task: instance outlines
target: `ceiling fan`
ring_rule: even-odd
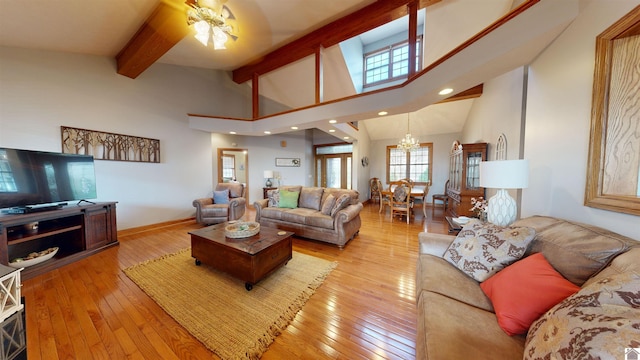
[[[231,11],[225,4],[227,0],[195,0],[187,2],[191,8],[188,12],[188,16],[187,23],[194,26],[196,31],[195,38],[207,47],[209,43],[213,43],[214,49],[226,49],[225,44],[230,36],[234,41],[238,39],[237,32],[237,22],[235,17]]]

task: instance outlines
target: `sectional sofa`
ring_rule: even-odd
[[[419,234],[419,255],[417,267],[416,292],[418,315],[416,359],[588,359],[625,359],[625,349],[640,348],[640,242],[601,228],[551,217],[535,216],[518,221],[505,231],[475,223],[466,225],[457,237],[423,232]],[[500,258],[509,258],[499,266]]]

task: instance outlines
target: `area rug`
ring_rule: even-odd
[[[251,291],[247,291],[242,281],[215,270],[206,265],[196,266],[189,247],[176,253],[167,255],[135,265],[124,270],[125,274],[131,279],[172,317],[208,348],[223,359],[258,359],[281,332],[285,329],[305,303],[338,263],[296,252],[287,264],[254,286]]]

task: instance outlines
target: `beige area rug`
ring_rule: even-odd
[[[251,291],[247,291],[242,281],[217,271],[206,265],[196,266],[189,247],[181,251],[135,265],[124,270],[125,274],[153,299],[172,317],[208,348],[223,359],[258,359],[281,331],[285,329],[305,303],[338,263],[295,252],[289,263],[255,285]]]

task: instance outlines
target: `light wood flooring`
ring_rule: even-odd
[[[397,219],[392,222],[389,213],[378,214],[378,204],[366,204],[361,214],[362,226],[359,235],[341,251],[337,247],[294,237],[293,250],[338,262],[338,266],[305,305],[285,331],[274,342],[261,359],[414,359],[416,326],[415,273],[418,248],[417,235],[422,231],[448,233],[442,208],[426,209],[426,219],[419,208],[409,225]],[[191,220],[170,226],[158,227],[139,233],[127,232],[119,237],[120,244],[90,257],[37,277],[23,281],[23,293],[26,302],[28,359],[218,359],[170,317],[122,272],[123,268],[190,246],[190,237],[187,232],[201,227]],[[256,214],[249,210],[246,219],[252,219]]]

